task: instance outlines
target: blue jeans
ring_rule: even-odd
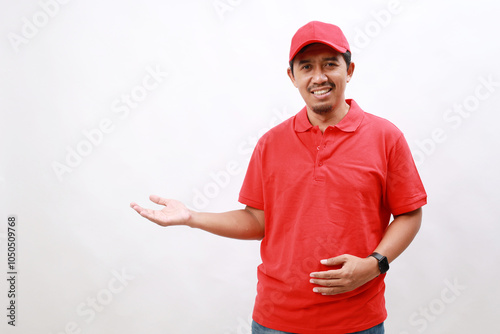
[[[253,321],[252,324],[252,334],[293,334],[293,333],[274,330],[269,328],[267,328]],[[384,334],[385,332],[383,323],[369,329],[363,331],[352,333],[349,334]]]

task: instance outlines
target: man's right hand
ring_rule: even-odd
[[[142,216],[155,223],[162,226],[182,225],[186,225],[191,218],[192,215],[190,210],[185,205],[179,201],[175,200],[162,198],[156,195],[151,195],[150,200],[155,203],[164,206],[161,210],[146,209],[135,203],[131,203],[130,206]]]
[[[150,196],[151,201],[164,207],[159,210],[147,209],[143,208],[134,202],[129,205],[142,216],[155,223],[162,226],[185,225],[193,228],[197,228],[221,236],[238,239],[253,239],[260,240],[264,237],[265,229],[265,218],[264,211],[262,210],[247,206],[243,209],[219,213],[212,213],[191,211],[182,203],[176,200],[162,198],[155,195]]]

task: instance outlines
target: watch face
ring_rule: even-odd
[[[382,274],[386,273],[389,269],[389,264],[387,258],[384,256],[379,262],[379,268]]]
[[[375,257],[378,261],[379,269],[381,273],[382,274],[386,273],[389,269],[389,265],[388,261],[386,257],[378,253],[375,252],[370,255],[371,256]]]

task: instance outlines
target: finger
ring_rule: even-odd
[[[314,289],[313,287],[313,292],[324,295],[334,295],[339,294],[344,292],[344,290],[340,288],[327,288],[315,287]]]
[[[340,265],[346,262],[347,261],[347,257],[345,254],[339,256],[327,259],[320,260],[321,264],[329,266]]]
[[[159,225],[161,225],[163,226],[158,220],[156,217],[155,210],[143,208],[135,203],[131,203],[130,206],[138,213],[143,217]]]
[[[149,209],[142,209],[139,213],[141,216],[153,222],[158,223],[156,218],[155,215],[155,210]]]
[[[151,201],[157,204],[166,206],[168,204],[168,200],[161,197],[157,195],[152,195],[149,197]]]
[[[341,286],[342,281],[340,280],[342,279],[310,279],[310,283],[326,287],[336,287]]]
[[[334,270],[318,271],[314,272],[310,274],[311,277],[323,279],[338,279],[339,277],[339,270],[342,270],[340,269],[332,269]]]
[[[130,206],[133,209],[140,214],[141,211],[144,210],[142,207],[135,203],[131,203]]]

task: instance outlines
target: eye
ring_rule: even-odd
[[[301,69],[303,70],[307,70],[311,69],[311,65],[310,64],[307,64],[303,65]]]
[[[337,63],[332,62],[328,62],[326,65],[326,67],[331,67],[332,68],[337,66]]]

